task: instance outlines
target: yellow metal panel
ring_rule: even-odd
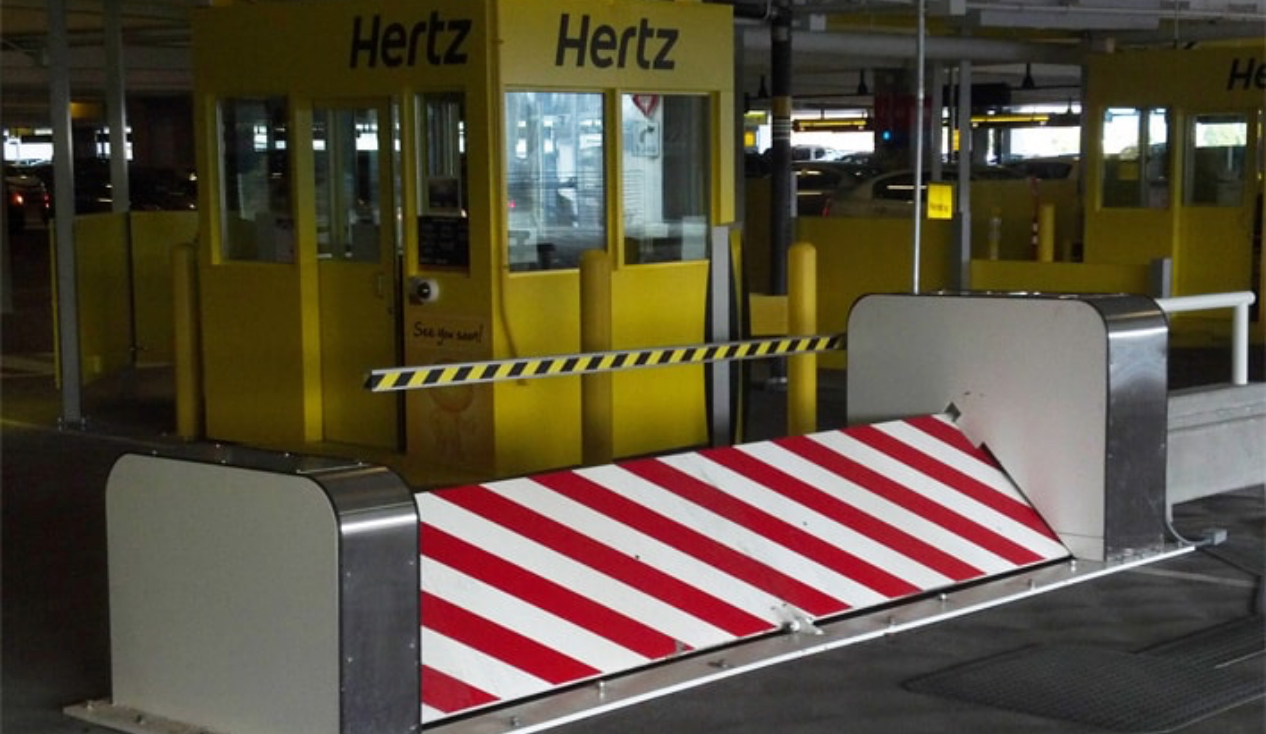
[[[137,360],[143,363],[169,363],[173,356],[172,279],[171,257],[173,247],[195,241],[197,233],[198,219],[197,211],[173,212],[134,212],[130,214],[134,319],[136,332]]]
[[[624,87],[666,92],[696,90],[733,90],[732,64],[733,30],[729,6],[695,3],[641,2],[594,2],[590,0],[561,0],[545,3],[506,0],[500,3],[502,82],[508,86]]]
[[[707,292],[708,264],[702,261],[623,268],[614,274],[614,349],[628,349],[641,347],[697,344],[704,340],[704,311]],[[625,372],[614,375],[615,452],[617,456],[629,456],[693,446],[706,442],[708,436],[702,366],[685,366],[670,368]]]
[[[984,258],[988,256],[990,218],[996,213],[1001,217],[1000,258],[1006,260],[1032,260],[1035,255],[1032,242],[1034,218],[1039,201],[1045,201],[1047,188],[1042,181],[1035,183],[1028,180],[987,180],[971,182],[972,240],[973,256]]]
[[[799,218],[796,239],[813,243],[817,249],[818,299],[818,331],[827,335],[846,331],[848,316],[854,302],[865,293],[908,292],[913,264],[912,238],[914,225],[907,219],[884,218],[862,219],[824,218]],[[952,228],[948,222],[925,221],[922,228],[920,282],[923,289],[932,290],[949,286],[952,273]],[[845,355],[838,353],[826,353],[819,360],[820,367],[836,369],[844,367]]]
[[[130,289],[130,269],[128,253],[128,219],[126,214],[94,214],[77,217],[75,221],[75,238],[82,383],[87,384],[101,377],[117,373],[133,364]]]
[[[750,319],[749,317],[750,331],[751,336],[772,336],[788,334],[788,304],[786,295],[754,294],[749,295]]]
[[[1173,237],[1172,220],[1167,210],[1130,209],[1101,209],[1097,213],[1087,216],[1084,261],[1090,263],[1121,264],[1144,264],[1156,258],[1173,257]]]
[[[1147,265],[1071,263],[1061,262],[1051,263],[1011,261],[972,260],[971,265],[971,282],[974,290],[1019,291],[1054,293],[1130,293],[1145,294],[1148,290],[1149,269]]]
[[[304,426],[305,396],[303,375],[304,349],[301,321],[300,287],[292,266],[267,263],[231,263],[201,271],[200,286],[203,341],[203,366],[207,437],[294,450],[301,448],[308,439]]]

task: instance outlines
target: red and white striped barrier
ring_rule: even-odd
[[[1070,554],[988,454],[976,448],[946,416],[927,416],[771,441],[416,494],[421,524],[421,712],[424,723],[646,665],[657,661],[1059,559]]]

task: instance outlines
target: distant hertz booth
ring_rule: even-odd
[[[579,352],[579,259],[585,250],[604,249],[612,258],[613,348],[699,343],[704,336],[709,226],[734,217],[732,18],[726,7],[693,3],[506,0],[434,2],[265,3],[198,10],[194,19],[199,169],[202,175],[199,274],[205,434],[210,438],[276,448],[348,451],[395,466],[419,483],[449,482],[465,476],[509,475],[580,463],[580,378],[523,381],[372,395],[361,386],[370,369]],[[614,376],[615,454],[634,456],[707,440],[703,369],[698,364]]]
[[[1252,290],[1258,295],[1251,317],[1256,340],[1263,336],[1262,270],[1263,192],[1263,110],[1266,106],[1266,41],[1237,46],[1182,50],[1127,51],[1090,56],[1086,86],[1089,149],[1085,201],[1085,263],[1125,265],[1169,260],[1173,296]],[[1213,319],[1229,322],[1230,312],[1175,316],[1177,332],[1219,331]]]

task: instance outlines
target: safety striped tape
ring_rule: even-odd
[[[750,340],[689,346],[666,347],[448,364],[419,367],[388,368],[372,370],[364,386],[373,393],[521,379],[588,374],[630,369],[703,363],[818,352],[842,348],[845,340],[844,334]]]

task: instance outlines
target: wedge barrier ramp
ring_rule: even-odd
[[[382,467],[218,447],[192,450],[182,457],[125,455],[112,470],[107,487],[113,682],[112,698],[68,708],[75,717],[128,732],[366,733],[535,731],[754,669],[967,613],[1184,551],[1163,542],[1163,514],[1120,509],[1150,502],[1154,487],[1135,487],[1132,467],[1110,470],[1034,494],[1017,479],[1013,455],[980,440],[1028,427],[1016,417],[1063,406],[1032,381],[1023,412],[1000,410],[991,401],[1012,396],[1005,382],[961,383],[962,374],[919,396],[942,406],[821,433],[416,493]],[[1124,358],[1117,344],[1103,344],[1093,365],[1064,362],[1065,369],[1095,371],[1075,384],[1099,395],[1100,408],[1080,426],[1101,420],[1098,449],[1124,447],[1119,430],[1152,439],[1139,404],[1151,395],[1114,396],[1111,360]],[[881,326],[893,342],[924,338],[926,329],[909,325],[892,339],[891,322],[936,301],[955,311],[969,300],[893,296],[859,304],[849,329],[864,349],[850,355],[850,369],[875,379],[869,360],[890,358],[865,332]],[[1073,334],[1038,332],[1056,344],[1083,329],[1150,339],[1151,320],[1105,328],[1110,302],[1075,305],[1055,300],[992,298],[984,310],[1007,312],[1041,301],[1045,324],[1074,321]],[[1042,507],[1098,506],[1098,529],[1057,511],[1053,523]],[[967,350],[982,364],[1006,357],[1000,348]],[[1006,344],[997,319],[971,326]],[[1159,455],[1164,467],[1163,379]],[[1017,371],[1016,384],[1046,375]],[[1099,453],[1097,462],[1108,466],[1122,457]],[[1038,431],[1028,441],[1049,444],[1052,436]],[[1063,352],[1079,352],[1086,343],[1064,343]],[[859,410],[888,410],[877,399]]]

